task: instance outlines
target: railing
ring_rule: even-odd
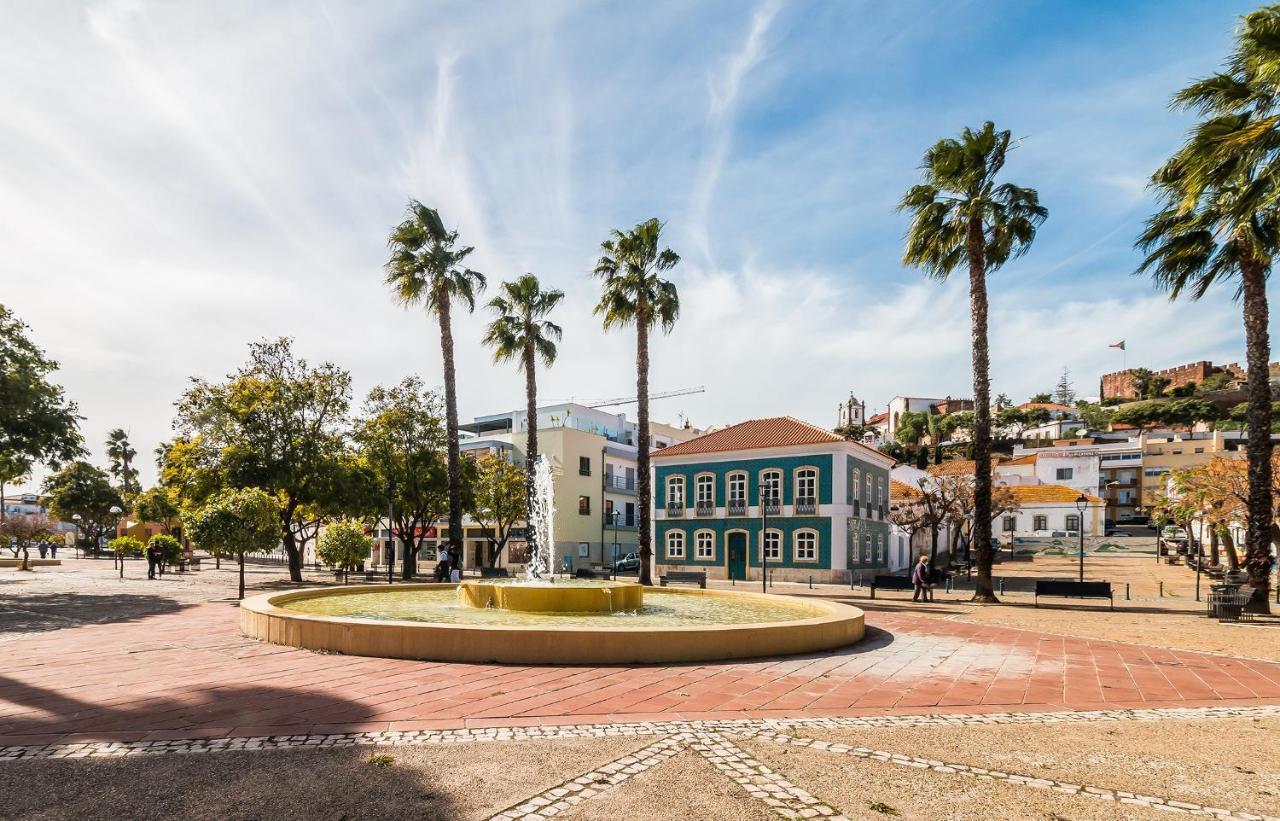
[[[872,514],[872,504],[869,502],[865,502],[865,518],[871,518]]]
[[[695,509],[695,515],[699,517],[709,517],[714,515],[715,511],[714,503],[709,501],[700,500],[696,502]]]
[[[727,503],[727,515],[732,516],[742,516],[746,514],[747,504],[745,499],[738,499],[730,498]]]
[[[816,514],[817,510],[817,505],[816,498],[812,497],[797,497],[794,506],[794,511],[796,515],[807,515]]]
[[[861,503],[855,499],[852,505],[852,516],[855,518],[860,518],[861,510]]]
[[[610,490],[636,491],[636,486],[635,479],[616,475],[606,474],[605,479],[605,488]]]
[[[683,502],[669,502],[666,506],[666,515],[669,517],[683,517],[685,509]]]
[[[765,497],[762,501],[765,515],[781,515],[781,503],[779,497]]]
[[[622,516],[606,514],[604,516],[604,524],[606,528],[622,530],[633,530],[638,527],[634,520],[630,521],[626,521]]]

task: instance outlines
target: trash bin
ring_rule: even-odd
[[[1211,586],[1211,591],[1208,598],[1208,616],[1217,618],[1219,622],[1237,622],[1241,620],[1243,609],[1252,591],[1244,592],[1238,584],[1217,584]]]

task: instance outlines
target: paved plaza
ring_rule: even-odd
[[[1156,811],[1246,817],[1280,814],[1280,766],[1244,755],[1250,744],[1280,750],[1280,661],[1176,649],[1176,639],[1158,647],[973,623],[881,605],[868,610],[868,639],[852,648],[816,656],[689,665],[580,667],[449,664],[323,654],[255,642],[239,635],[229,571],[205,571],[148,583],[131,564],[124,581],[114,578],[108,562],[74,561],[30,575],[6,574],[0,587],[0,761],[15,772],[43,774],[65,768],[131,767],[134,760],[193,761],[182,754],[206,753],[233,770],[239,757],[318,756],[313,767],[354,767],[368,777],[370,750],[388,748],[401,777],[429,781],[438,756],[475,756],[475,772],[461,777],[476,788],[417,802],[417,817],[623,817],[653,798],[646,773],[665,771],[693,781],[674,790],[711,791],[707,812],[755,815],[879,817],[872,804],[927,817],[928,806],[835,784],[821,791],[824,773],[873,767],[929,772],[931,778],[963,781],[968,810],[938,814],[979,817],[986,793],[1014,789],[1019,801],[1049,802],[1041,816],[1106,817],[1120,804],[1134,817]],[[1171,772],[1184,772],[1196,743],[1168,740],[1170,733],[1247,735],[1224,755],[1252,773],[1249,786],[1229,792],[1196,779],[1184,784],[1154,772],[1145,780],[1107,766],[1081,772],[1078,763],[1025,757],[1038,744],[1051,759],[1054,738],[1069,728],[1103,755],[1117,755],[1107,727],[1154,733],[1137,759],[1168,758]],[[490,745],[499,761],[530,745],[561,745],[545,759],[559,764],[512,779],[510,791],[484,787],[485,753],[438,752]],[[111,804],[83,804],[72,794],[63,804],[68,816],[93,817]],[[250,574],[256,589],[278,586],[283,569],[267,566]],[[999,740],[1014,728],[1027,735],[1001,759]],[[199,809],[184,805],[170,811],[200,816]],[[974,748],[974,734],[998,730]]]

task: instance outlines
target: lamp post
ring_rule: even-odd
[[[770,497],[766,496],[768,485],[762,480],[759,486],[760,504],[760,509],[762,521],[761,542],[762,592],[767,594],[767,549],[766,545],[767,535],[767,508]]]
[[[83,519],[82,514],[76,513],[71,516],[75,526],[76,530],[75,548],[78,556],[80,552],[80,543],[79,536],[81,528],[81,523]]]
[[[113,517],[113,533],[117,530],[120,517],[123,511],[119,506],[114,505],[109,508],[109,512]],[[123,579],[124,560],[124,556],[118,551],[114,551],[119,564],[119,577]]]
[[[385,490],[388,500],[388,524],[387,561],[388,583],[393,584],[393,576],[395,552],[394,519],[394,508],[393,501],[396,484],[393,478],[386,482]]]
[[[612,553],[613,561],[611,567],[611,576],[616,576],[617,572],[618,554],[619,545],[618,536],[619,519],[622,513],[620,510],[614,509],[606,514],[613,529],[613,540]]]
[[[1075,502],[1079,515],[1079,581],[1084,582],[1084,516],[1089,504],[1089,498],[1082,492]]]

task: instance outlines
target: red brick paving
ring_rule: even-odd
[[[30,635],[0,644],[0,745],[76,740],[118,740],[365,731],[681,718],[746,718],[897,713],[1209,706],[1280,703],[1280,664],[937,620],[892,613],[867,614],[872,630],[863,644],[830,655],[678,666],[542,667],[436,663],[326,655],[253,642],[238,634],[234,607],[211,602],[123,623],[89,625]]]

